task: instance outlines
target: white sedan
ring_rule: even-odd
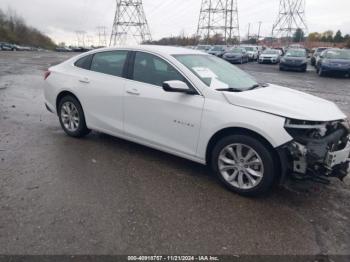
[[[235,192],[247,196],[258,195],[269,191],[276,181],[282,183],[289,175],[305,179],[326,179],[330,177],[344,178],[349,173],[349,125],[344,114],[331,102],[294,90],[270,84],[259,84],[251,77],[236,67],[218,58],[199,51],[173,47],[151,46],[99,49],[83,54],[51,68],[45,74],[45,97],[47,110],[58,115],[63,130],[71,137],[82,137],[94,130],[122,138],[173,154],[199,163],[209,165],[227,187]]]

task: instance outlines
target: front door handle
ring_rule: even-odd
[[[127,90],[126,92],[131,95],[140,95],[140,92],[136,89],[130,89],[132,90]]]
[[[84,79],[80,79],[79,82],[86,84],[89,84],[90,82],[88,78],[82,78]]]

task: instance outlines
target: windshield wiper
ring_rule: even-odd
[[[235,88],[228,87],[230,88],[226,88],[214,89],[217,91],[232,92],[242,92],[243,90]]]
[[[252,90],[256,89],[260,87],[268,87],[268,84],[264,83],[265,84],[256,84],[252,86],[248,89],[246,90]]]

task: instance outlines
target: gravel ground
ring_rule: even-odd
[[[335,179],[330,186],[309,183],[305,184],[290,183],[284,188],[276,189],[270,196],[259,199],[243,198],[224,189],[206,167],[167,154],[96,132],[81,140],[68,138],[60,128],[57,117],[47,112],[43,103],[43,70],[68,58],[72,54],[17,52],[0,52],[0,254],[214,254],[238,254],[315,255],[319,254],[350,255],[350,186],[349,179],[343,183]],[[314,94],[336,102],[345,113],[350,117],[350,79],[340,78],[319,78],[312,69],[305,73],[279,72],[276,66],[251,63],[240,66],[261,81],[279,84]]]

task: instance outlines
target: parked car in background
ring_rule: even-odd
[[[274,184],[282,183],[290,176],[295,176],[301,179],[331,177],[343,179],[348,175],[350,146],[349,135],[349,124],[344,113],[333,103],[320,98],[291,89],[270,84],[260,84],[253,78],[235,66],[231,65],[219,58],[202,52],[182,48],[155,46],[132,47],[99,49],[73,58],[49,69],[45,74],[44,90],[46,108],[58,116],[62,128],[70,137],[82,137],[95,130],[148,146],[160,150],[209,166],[227,188],[235,192],[247,196],[260,195],[270,190]]]
[[[280,56],[283,56],[285,54],[286,50],[283,48],[273,48],[273,50],[278,50],[280,54]]]
[[[285,54],[281,59],[280,61],[279,68],[281,71],[286,70],[296,70],[306,72],[307,70],[307,64],[308,62],[307,57],[307,53],[305,49],[288,49],[288,50]]]
[[[258,62],[261,63],[269,63],[276,64],[280,62],[281,54],[280,50],[272,49],[265,49],[267,50],[263,51],[259,57]]]
[[[197,45],[195,48],[195,50],[204,51],[204,52],[208,52],[212,47],[211,45]]]
[[[228,51],[229,49],[229,47],[225,45],[215,45],[217,46],[213,46],[209,51],[206,52],[209,54],[214,55],[218,57],[222,57],[224,53]]]
[[[316,48],[312,56],[311,57],[311,64],[312,66],[316,66],[317,59],[322,52],[328,49],[328,47],[318,47],[320,48]]]
[[[55,48],[55,51],[58,52],[72,52],[73,50],[72,49],[67,47],[62,46],[60,47]]]
[[[237,47],[236,47],[229,50],[223,55],[223,59],[231,63],[240,63],[238,64],[248,63],[249,61],[248,53],[247,52],[245,48]]]
[[[16,45],[5,42],[1,42],[0,45],[0,49],[4,51],[18,51],[18,47]]]
[[[350,50],[342,49],[327,49],[320,54],[316,66],[316,70],[319,76],[323,76],[329,73],[333,73],[350,76]]]
[[[256,61],[257,60],[259,56],[259,52],[257,48],[258,47],[252,46],[240,46],[243,48],[247,51],[248,56],[249,60],[254,61]]]

